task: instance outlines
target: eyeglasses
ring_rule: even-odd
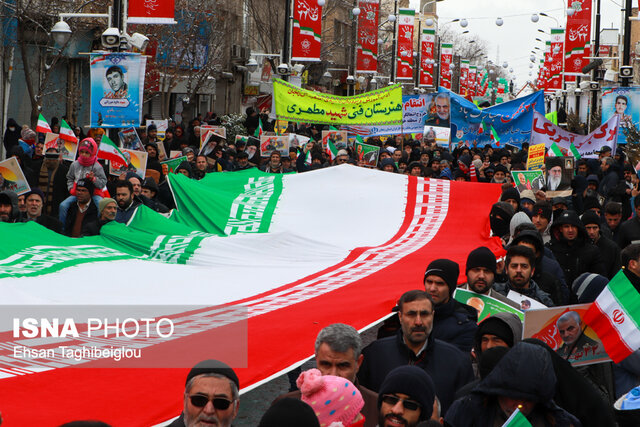
[[[220,410],[224,410],[228,409],[232,402],[228,399],[216,397],[210,400],[208,396],[198,394],[194,394],[189,396],[190,401],[193,406],[201,408],[206,406],[209,401],[211,401],[215,409]]]
[[[419,409],[422,405],[416,401],[403,399],[393,395],[383,395],[382,402],[386,403],[394,407],[399,401],[402,401],[403,407],[408,410],[414,411]]]

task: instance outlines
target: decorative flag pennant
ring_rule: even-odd
[[[76,136],[73,131],[63,118],[61,120],[60,134],[60,139],[67,141],[74,142],[78,142],[78,138]]]
[[[98,158],[121,163],[128,164],[128,160],[127,159],[116,144],[105,135],[103,135],[101,139],[97,156]]]
[[[584,315],[583,319],[596,333],[602,342],[607,353],[616,364],[620,362],[640,348],[640,300],[640,294],[627,277],[624,270],[620,270],[607,285]]]
[[[51,128],[46,120],[42,114],[39,114],[39,116],[36,128],[36,132],[45,133],[50,132],[48,133],[52,132]]]
[[[307,151],[305,158],[305,164],[307,165],[311,165],[312,163],[312,158],[311,151]]]

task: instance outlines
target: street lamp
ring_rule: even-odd
[[[496,25],[498,26],[502,26],[504,22],[502,18],[500,17],[498,17],[495,22]]]
[[[51,30],[51,34],[53,39],[55,43],[61,46],[66,44],[70,38],[72,32],[68,24],[65,21],[61,20],[56,22]]]
[[[258,62],[252,57],[247,61],[246,66],[249,72],[255,72],[258,68]]]

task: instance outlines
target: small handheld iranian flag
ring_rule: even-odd
[[[482,119],[480,125],[478,129],[478,134],[483,134],[485,131],[485,125],[483,120]]]
[[[520,410],[516,409],[503,425],[503,427],[531,427],[532,425]]]
[[[39,114],[38,123],[37,121],[36,131],[42,133],[50,133],[52,132],[51,128],[46,120],[42,114]]]
[[[548,151],[547,156],[550,157],[563,157],[564,155],[562,151],[558,145],[557,145],[554,141]]]
[[[307,151],[305,158],[305,164],[307,165],[311,165],[312,163],[312,158],[311,151]]]
[[[100,143],[98,152],[97,157],[101,159],[123,163],[128,165],[128,161],[116,144],[105,135],[103,135]]]
[[[331,139],[327,139],[327,154],[329,155],[330,161],[333,161],[337,156],[338,149],[337,149],[335,145]]]
[[[584,322],[594,330],[602,342],[607,353],[614,362],[618,363],[640,348],[640,294],[626,276],[624,271],[620,270],[610,281],[587,311],[583,317]]]
[[[61,120],[60,134],[60,139],[67,141],[74,142],[78,142],[78,138],[76,136],[73,131],[63,118]]]
[[[490,136],[491,140],[493,140],[498,147],[500,144],[500,138],[497,132],[493,126],[491,124],[490,127]]]
[[[254,133],[254,137],[258,138],[258,139],[262,136],[263,132],[263,127],[262,122],[260,117],[259,119],[259,125],[256,129]]]
[[[582,157],[573,143],[571,143],[570,146],[570,151],[573,155],[576,161],[577,160],[578,160]]]

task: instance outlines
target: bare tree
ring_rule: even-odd
[[[160,96],[162,116],[169,117],[171,95],[179,84],[184,84],[186,95],[182,102],[187,113],[195,108],[197,94],[215,81],[230,63],[231,45],[238,40],[241,27],[240,16],[237,12],[237,3],[232,0],[177,0],[176,5],[176,17],[177,25],[136,25],[134,30],[146,33],[151,40],[156,40],[158,47],[155,62],[148,64],[148,74],[158,76],[158,91],[154,93],[145,93],[145,97]]]

